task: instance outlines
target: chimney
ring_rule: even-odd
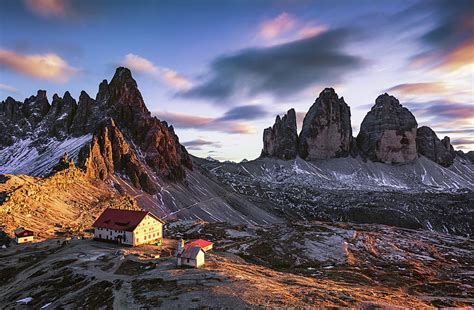
[[[184,250],[184,246],[185,242],[184,239],[179,239],[178,242],[177,252],[176,253],[177,255],[182,253]]]

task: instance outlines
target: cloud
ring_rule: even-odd
[[[9,85],[3,84],[0,83],[0,90],[11,93],[17,94],[19,93],[18,89],[17,89],[14,87]]]
[[[53,53],[25,55],[4,49],[0,49],[0,67],[4,67],[11,70],[34,78],[54,81],[59,82],[66,82],[74,75],[80,71],[72,67],[63,59],[59,56]]]
[[[450,125],[454,123],[461,124],[474,121],[474,109],[472,108],[472,104],[456,102],[442,101],[431,101],[423,103],[410,102],[403,104],[407,107],[417,115],[417,117],[425,117],[430,119],[434,121],[443,123],[450,122]],[[444,124],[439,124],[436,126],[441,126]]]
[[[156,66],[149,60],[140,56],[130,53],[125,56],[126,57],[122,60],[121,64],[125,66],[134,71],[143,73],[151,75],[155,78],[162,81],[169,86],[175,89],[183,91],[189,89],[192,85],[192,83],[184,77],[180,75],[176,72],[170,69]]]
[[[166,121],[170,124],[172,124],[175,128],[194,129],[206,131],[213,131],[232,134],[251,134],[256,132],[256,129],[254,127],[244,123],[225,120],[218,118],[213,118],[190,115],[181,113],[163,112],[155,112],[154,115]]]
[[[385,91],[390,92],[392,91],[400,94],[411,95],[439,94],[445,93],[447,89],[444,83],[440,82],[426,82],[422,83],[410,83],[400,84],[390,88]]]
[[[295,26],[296,22],[296,18],[288,13],[284,12],[279,15],[273,19],[264,22],[260,25],[258,33],[260,37],[266,40],[272,39],[290,30]]]
[[[451,142],[452,145],[474,145],[474,140],[471,138],[460,138],[458,139],[453,139]]]
[[[127,54],[122,62],[123,65],[135,71],[141,72],[144,73],[154,74],[159,72],[159,68],[155,66],[152,62],[147,59],[131,53]]]
[[[474,39],[470,40],[462,43],[444,57],[440,64],[437,67],[437,69],[441,69],[447,71],[453,71],[458,69],[466,65],[474,64]]]
[[[474,134],[474,128],[468,128],[464,129],[458,129],[440,130],[436,131],[441,134],[455,134],[459,133],[464,134],[462,133],[469,134]]]
[[[304,27],[298,31],[298,37],[302,39],[304,39],[320,35],[321,34],[327,30],[327,27],[325,26],[319,25],[321,26],[308,26]]]
[[[220,143],[218,142],[205,140],[203,139],[196,139],[194,140],[188,141],[181,143],[189,150],[202,150],[205,146],[209,147],[220,148],[222,147]]]
[[[353,30],[345,29],[339,29],[326,32],[318,36],[273,46],[245,49],[231,55],[220,56],[211,63],[209,71],[203,81],[181,95],[185,96],[212,99],[219,103],[223,103],[234,96],[251,96],[262,93],[268,93],[278,97],[287,96],[301,91],[317,82],[334,83],[340,81],[342,76],[346,75],[349,70],[361,67],[363,62],[359,57],[350,55],[342,50],[353,36]]]
[[[65,17],[71,14],[71,10],[70,1],[66,0],[25,0],[24,2],[27,8],[34,13],[46,17],[51,17],[49,16],[58,17]]]
[[[473,20],[474,12],[474,7],[471,0],[456,0],[455,2],[438,0],[431,2],[431,9],[422,2],[415,5],[412,10],[415,13],[426,17],[426,13],[429,12],[428,17],[432,23],[432,27],[419,37],[419,41],[426,48],[423,52],[417,55],[412,58],[412,65],[417,66],[437,66],[437,68],[449,71],[455,70],[460,67],[473,62],[472,56],[472,52],[474,33],[474,24]]]
[[[222,121],[229,120],[252,120],[262,118],[269,114],[262,106],[258,105],[246,105],[242,106],[236,107],[227,111],[223,116],[218,119]]]

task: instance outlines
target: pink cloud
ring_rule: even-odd
[[[186,90],[192,87],[192,83],[184,77],[179,74],[175,71],[170,69],[157,66],[154,63],[147,59],[135,54],[129,53],[124,58],[121,63],[126,67],[132,70],[143,73],[149,74],[160,80],[169,86],[176,89],[181,90]]]
[[[25,0],[25,6],[33,12],[42,16],[49,17],[49,16],[64,17],[70,15],[70,4],[68,0]]]
[[[78,73],[78,70],[72,67],[63,59],[59,56],[53,53],[25,55],[4,49],[0,49],[0,65],[16,72],[35,78],[60,82],[66,82],[74,75]]]
[[[285,12],[279,15],[273,19],[266,21],[260,25],[259,34],[263,39],[269,40],[274,38],[292,29],[296,23],[296,18],[289,14]]]
[[[17,94],[19,93],[18,89],[15,88],[15,87],[5,84],[1,84],[0,82],[0,90],[11,93]]]
[[[311,38],[309,37],[314,37],[326,31],[328,27],[324,26],[307,26],[305,27],[304,27],[298,31],[298,37],[302,39]]]
[[[251,134],[256,132],[256,129],[254,127],[244,123],[232,121],[222,120],[218,118],[212,118],[192,115],[180,113],[164,112],[156,112],[155,115],[159,118],[166,121],[171,125],[177,128],[184,128],[186,129],[190,128],[207,131],[213,131],[226,133],[233,134]]]

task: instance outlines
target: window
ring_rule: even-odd
[[[155,233],[154,232],[153,237],[155,237]]]
[[[147,238],[146,234],[144,237],[144,240],[148,239]]]
[[[98,237],[101,238],[101,234],[99,234]]]
[[[187,263],[189,263],[190,259],[188,257],[187,259]]]
[[[110,231],[110,235],[112,235],[112,231]]]
[[[136,238],[136,243],[139,243],[139,238]]]

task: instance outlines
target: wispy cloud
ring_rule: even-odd
[[[192,115],[180,113],[164,112],[155,112],[154,115],[161,119],[166,121],[170,124],[177,128],[181,128],[188,129],[190,128],[205,131],[213,131],[226,133],[233,134],[252,134],[256,132],[256,129],[254,127],[244,123],[227,120],[225,120],[218,118],[212,118]]]
[[[441,82],[425,82],[421,83],[410,83],[400,84],[390,88],[385,91],[391,92],[392,91],[400,94],[411,95],[439,94],[446,93],[447,89],[445,84]]]
[[[24,0],[25,6],[31,11],[36,14],[47,17],[65,17],[71,14],[71,8],[69,0]]]
[[[320,26],[306,26],[302,28],[298,31],[298,37],[302,39],[304,39],[317,36],[327,31],[327,27],[322,25],[318,25]]]
[[[430,28],[419,37],[419,41],[424,47],[424,51],[411,59],[411,65],[414,67],[423,67],[434,68],[450,71],[456,70],[468,64],[473,63],[473,55],[472,51],[474,46],[473,34],[474,28],[473,15],[474,17],[474,7],[471,0],[441,1],[441,0],[431,2],[432,6],[427,6],[423,1],[415,4],[412,10],[415,14],[425,15],[427,11],[432,21]]]
[[[53,53],[41,54],[33,54],[27,55],[4,49],[0,49],[0,66],[4,67],[13,71],[35,78],[60,82],[66,82],[73,76],[79,72],[79,70],[71,66],[63,59],[59,56]]]
[[[442,126],[444,122],[446,128],[457,125],[474,122],[474,110],[471,103],[466,103],[443,101],[439,101],[419,102],[410,102],[403,104],[414,112],[417,117],[422,117],[427,118],[434,122],[438,122],[437,126]]]
[[[183,92],[183,96],[213,99],[218,103],[224,103],[233,96],[246,97],[251,97],[257,94],[269,94],[279,97],[286,96],[297,93],[318,82],[333,83],[337,82],[351,70],[361,67],[364,61],[360,58],[349,54],[343,48],[358,32],[352,29],[339,29],[325,32],[321,35],[274,46],[266,47],[245,49],[231,55],[223,55],[212,62],[205,79],[187,91]]]
[[[272,39],[290,30],[295,26],[296,22],[296,18],[293,16],[285,12],[283,12],[274,18],[266,21],[261,24],[258,32],[260,37],[266,40]]]
[[[270,113],[260,105],[245,105],[243,106],[239,106],[231,109],[226,112],[223,116],[219,118],[220,121],[237,120],[252,120],[261,118],[266,116]]]
[[[188,150],[201,150],[205,147],[209,147],[220,148],[222,147],[220,143],[215,141],[211,141],[202,139],[196,139],[194,140],[186,141],[182,143]]]
[[[467,65],[474,64],[474,39],[463,42],[452,51],[448,53],[437,67],[437,69],[440,69],[448,71],[453,71],[463,67]]]
[[[3,84],[0,83],[0,90],[11,93],[16,94],[20,93],[19,92],[18,89],[17,89],[14,87],[9,85]]]
[[[184,77],[177,73],[177,72],[167,68],[157,66],[149,60],[135,54],[130,53],[125,56],[126,57],[122,60],[121,64],[135,71],[151,75],[155,78],[162,81],[169,86],[175,89],[183,91],[189,89],[192,85],[192,83]]]

